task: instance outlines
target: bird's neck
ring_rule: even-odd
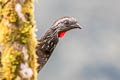
[[[40,49],[45,52],[49,54],[51,54],[55,48],[57,44],[59,39],[58,34],[58,33],[54,28],[50,28],[45,34],[43,37],[41,37],[40,41],[39,39],[40,43]]]
[[[57,31],[51,28],[44,34],[46,35],[42,35],[44,36],[40,38],[42,39],[38,40],[39,43],[37,47],[36,48],[37,50],[36,51],[38,58],[37,62],[38,60],[38,64],[40,64],[40,66],[38,66],[38,73],[41,69],[46,63],[51,55],[57,44],[59,39],[58,37],[58,33],[56,32]]]

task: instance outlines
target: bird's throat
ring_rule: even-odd
[[[62,38],[64,36],[66,32],[60,32],[59,34],[59,38]]]

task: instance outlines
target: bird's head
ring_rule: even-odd
[[[63,17],[61,18],[56,21],[55,22],[53,25],[57,32],[59,37],[62,38],[67,31],[74,29],[82,29],[82,26],[80,26],[75,18],[71,17]]]

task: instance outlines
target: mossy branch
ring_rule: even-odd
[[[2,52],[0,55],[2,55],[1,58],[1,63],[2,65],[0,69],[0,79],[3,80],[36,80],[37,76],[37,70],[36,72],[37,64],[35,50],[36,44],[37,46],[37,40],[36,42],[34,31],[35,27],[34,24],[33,7],[33,0],[0,0],[0,43],[2,46]]]

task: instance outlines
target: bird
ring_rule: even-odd
[[[37,63],[38,63],[37,72],[39,73],[41,69],[42,69],[49,59],[53,52],[56,47],[57,43],[59,42],[59,38],[62,38],[65,34],[67,32],[73,29],[82,29],[82,26],[78,24],[77,20],[75,18],[67,16],[60,18],[53,23],[53,24],[43,36],[38,40],[36,41],[38,41],[38,45],[36,47]],[[1,51],[0,54],[0,67],[2,67],[1,60]]]
[[[60,38],[62,38],[65,34],[67,32],[73,29],[82,29],[82,26],[80,25],[79,24],[75,18],[69,16],[66,16],[62,17],[55,21],[53,24],[42,37],[38,40],[38,44],[36,48],[36,53],[38,57],[37,60],[37,62],[39,66],[37,67],[37,71],[40,72],[40,71],[44,66],[47,62],[52,54],[58,43]]]

